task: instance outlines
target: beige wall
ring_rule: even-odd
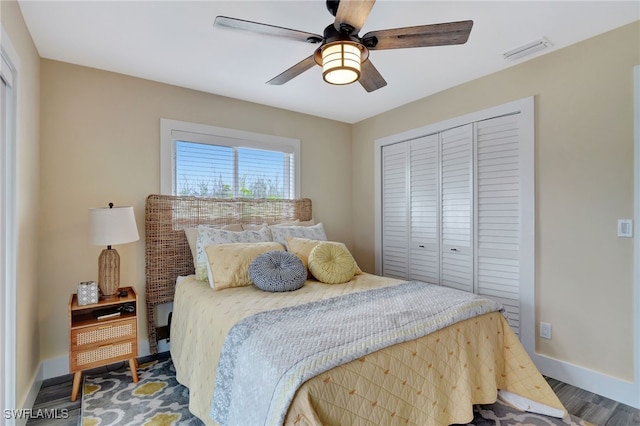
[[[535,95],[536,227],[536,318],[553,324],[553,341],[537,340],[537,352],[619,378],[633,382],[633,239],[617,238],[616,233],[617,218],[633,218],[633,66],[640,64],[640,21],[508,69],[450,89],[354,125],[353,132],[353,158],[354,230],[355,254],[361,267],[370,272],[374,270],[374,141],[379,138],[526,97]]]
[[[16,199],[17,283],[6,283],[10,285],[17,285],[17,342],[16,399],[19,407],[4,407],[9,408],[22,407],[35,377],[40,359],[40,352],[38,339],[39,329],[38,318],[35,314],[38,310],[38,270],[36,265],[38,244],[39,176],[39,65],[40,59],[25,24],[18,4],[14,1],[1,0],[0,4],[2,25],[18,57],[13,59],[18,68],[17,87],[16,165]]]
[[[351,127],[346,124],[98,70],[43,59],[41,70],[41,172],[40,293],[41,359],[65,356],[68,351],[67,320],[67,301],[79,282],[97,278],[97,257],[102,248],[88,245],[88,209],[113,201],[117,205],[134,205],[141,241],[116,247],[121,257],[121,283],[135,286],[144,303],[144,201],[146,196],[160,191],[159,144],[160,117],[292,138],[301,139],[301,196],[312,198],[315,219],[324,223],[329,238],[338,239],[351,245]],[[139,324],[142,336],[146,337],[146,315],[142,315]]]

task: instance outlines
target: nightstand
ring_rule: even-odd
[[[135,290],[131,287],[119,288],[119,293],[125,291],[128,295],[109,299],[100,299],[98,303],[80,306],[77,300],[77,293],[70,297],[68,310],[69,317],[70,349],[69,354],[70,372],[74,374],[71,401],[76,401],[82,376],[82,371],[120,361],[129,360],[133,383],[138,383],[137,366],[137,358],[138,354],[137,343],[137,296]],[[112,312],[118,312],[118,315],[106,315]],[[132,306],[134,310],[130,312]]]

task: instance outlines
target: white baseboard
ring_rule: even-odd
[[[640,383],[630,382],[579,366],[536,353],[531,358],[542,374],[615,401],[640,409]]]
[[[32,409],[40,389],[43,381],[39,379],[40,373],[41,368],[39,368],[33,380],[25,399],[22,403],[21,409]],[[14,426],[26,426],[28,419],[27,417],[15,419]]]
[[[40,365],[38,378],[42,381],[44,380],[69,374],[69,359],[68,355],[43,360]]]

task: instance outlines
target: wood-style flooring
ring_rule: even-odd
[[[546,379],[556,393],[561,401],[570,413],[592,423],[597,426],[640,426],[640,410],[608,399],[551,378]],[[45,380],[35,401],[33,409],[61,410],[68,409],[68,419],[31,419],[27,422],[27,426],[77,426],[80,415],[81,393],[75,402],[70,402],[73,374]],[[124,362],[88,371],[92,374],[120,369],[127,369],[129,364]],[[168,352],[154,356],[140,358],[140,364],[155,359],[165,359],[169,356]]]
[[[640,410],[632,407],[606,398],[590,392],[547,377],[547,381],[567,410],[574,415],[590,422],[598,426],[640,426]]]

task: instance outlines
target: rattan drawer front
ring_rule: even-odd
[[[134,319],[117,322],[74,330],[72,330],[71,337],[71,346],[76,348],[97,343],[118,340],[123,340],[128,338],[132,338],[136,336],[136,320]]]
[[[72,352],[71,368],[72,372],[78,369],[90,368],[93,364],[97,365],[104,364],[104,361],[116,361],[124,359],[128,359],[136,356],[135,352],[135,341],[124,341],[96,347],[95,348],[83,351]]]

